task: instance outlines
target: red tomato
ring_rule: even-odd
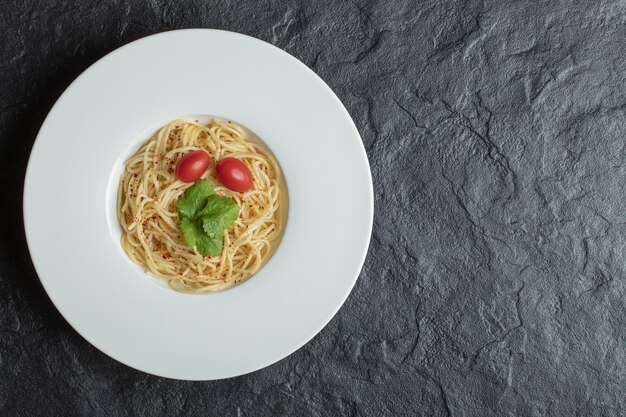
[[[238,192],[244,192],[248,190],[252,187],[252,176],[249,170],[244,163],[237,159],[233,158],[226,158],[218,161],[216,168],[216,172],[219,179],[228,189]]]
[[[176,175],[181,181],[189,183],[199,179],[209,166],[210,160],[209,156],[205,151],[197,150],[183,156],[178,163],[176,169]]]

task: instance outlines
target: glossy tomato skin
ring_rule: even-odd
[[[176,169],[176,174],[177,178],[184,182],[190,183],[195,181],[201,177],[208,167],[210,162],[210,158],[206,151],[196,150],[184,156],[178,163]]]
[[[242,193],[249,190],[252,186],[252,175],[246,165],[238,159],[234,158],[224,158],[217,163],[216,170],[217,175],[220,181],[230,190]]]

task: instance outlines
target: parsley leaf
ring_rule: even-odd
[[[208,180],[202,179],[197,181],[187,191],[184,198],[178,201],[177,206],[181,221],[180,226],[182,238],[189,247],[195,247],[204,256],[219,256],[223,250],[224,232],[237,218],[239,214],[239,207],[232,198],[217,195]]]
[[[209,236],[203,231],[201,226],[198,225],[196,230],[200,230],[200,231],[196,245],[197,250],[204,256],[217,256],[221,254],[223,249],[224,236],[224,232],[223,230],[217,235],[213,237]]]
[[[202,210],[206,204],[208,197],[214,193],[214,189],[209,180],[205,179],[199,179],[186,192],[185,197],[177,202],[177,206],[180,218],[192,219],[196,217],[196,214]]]
[[[239,214],[239,208],[232,198],[217,195],[213,195],[208,200],[205,206],[200,213],[201,217],[206,220],[208,219],[223,227],[221,228],[228,228],[237,218]]]
[[[203,232],[200,222],[190,220],[185,218],[180,221],[180,226],[182,237],[185,242],[188,246],[192,247],[196,246],[198,239],[198,235]]]

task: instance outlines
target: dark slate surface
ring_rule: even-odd
[[[529,416],[626,416],[626,3],[622,1],[498,1],[299,3],[152,1],[84,2],[19,0],[0,3],[0,237],[0,415],[56,415],[375,416],[387,415],[462,416],[520,415]],[[45,116],[64,88],[94,61],[123,44],[152,33],[184,27],[221,28],[245,33],[275,44],[299,58],[325,79],[345,104],[361,132],[371,162],[376,200],[374,232],[368,258],[356,287],[341,311],[317,337],[290,357],[264,370],[230,380],[202,383],[182,382],[150,376],[121,365],[90,346],[62,319],[45,294],[32,267],[26,247],[21,216],[22,184],[30,148]]]

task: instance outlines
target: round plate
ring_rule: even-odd
[[[135,41],[105,56],[77,78],[57,101],[40,130],[29,160],[24,193],[24,218],[27,240],[35,268],[47,293],[62,315],[83,337],[107,355],[134,368],[159,376],[192,380],[220,379],[251,372],[276,362],[302,346],[326,325],[348,296],[358,276],[368,248],[373,218],[373,193],[370,170],[360,136],[343,105],[324,82],[301,62],[279,49],[257,39],[230,32],[197,29],[167,32]],[[129,261],[119,244],[120,231],[114,213],[119,174],[124,159],[166,122],[188,115],[216,115],[240,123],[253,131],[267,144],[281,165],[288,186],[289,214],[283,240],[266,266],[248,281],[222,293],[202,295],[181,294],[160,285]]]

